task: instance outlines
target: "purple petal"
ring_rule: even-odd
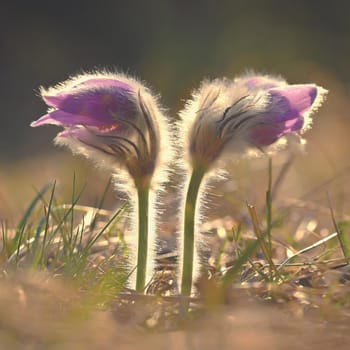
[[[46,103],[51,107],[60,108],[64,101],[66,99],[75,94],[79,95],[79,91],[74,89],[85,88],[90,88],[94,90],[104,88],[108,91],[112,91],[117,90],[120,95],[124,90],[125,95],[132,92],[132,87],[128,84],[118,80],[105,78],[93,78],[79,83],[73,86],[70,92],[63,93],[59,93],[55,95],[45,95],[44,93],[42,97]]]
[[[277,141],[281,137],[289,133],[298,131],[302,129],[304,122],[303,117],[279,123],[274,123],[258,124],[252,127],[248,134],[248,141],[258,147],[263,147],[268,146]]]
[[[284,126],[281,124],[277,125],[273,124],[260,124],[262,125],[257,125],[249,131],[249,134],[247,139],[249,143],[253,144],[257,147],[262,147],[270,145],[276,141],[283,134]]]
[[[310,85],[293,85],[289,86],[270,89],[269,92],[271,99],[267,112],[256,116],[256,123],[251,126],[248,132],[247,141],[259,147],[268,146],[276,141],[281,137],[289,133],[300,131],[304,124],[304,119],[303,114],[311,108],[317,96],[317,87]]]
[[[286,121],[284,124],[285,130],[284,128],[283,135],[284,135],[287,133],[295,131],[300,131],[302,128],[304,124],[304,118],[301,117],[301,118]]]
[[[115,121],[112,123],[110,123],[110,120],[105,120],[104,124],[102,119],[99,120],[88,116],[84,116],[76,114],[67,113],[60,110],[55,110],[43,116],[37,120],[31,123],[31,127],[35,127],[43,125],[54,125],[65,126],[86,125],[99,127],[102,131],[104,127],[105,128],[116,128],[121,125]]]
[[[105,135],[107,139],[112,139],[113,136],[118,137],[122,136],[127,137],[129,129],[122,125],[118,125],[115,127],[107,130],[100,127],[96,127],[92,126],[86,127],[80,125],[72,126],[66,127],[66,129],[58,134],[58,136],[67,137],[78,137],[83,139],[86,138],[93,139],[101,141]]]
[[[286,117],[286,119],[292,119],[288,117],[289,115],[294,116],[297,114],[301,114],[309,110],[312,106],[317,96],[318,91],[316,86],[312,85],[291,85],[286,87],[274,88],[269,91],[273,101],[278,101],[278,104],[284,106],[286,110],[284,114]]]
[[[56,125],[63,126],[64,124],[58,120],[57,120],[53,117],[51,117],[51,114],[55,112],[51,112],[41,117],[37,120],[32,122],[30,125],[32,127],[36,127],[44,125]],[[72,119],[73,115],[72,117],[71,115],[71,121]],[[56,112],[58,112],[57,110]],[[68,125],[67,123],[66,125]]]
[[[135,111],[135,106],[131,96],[131,91],[127,84],[117,81],[112,81],[113,85],[109,83],[110,79],[92,79],[84,83],[90,85],[89,89],[77,90],[73,88],[70,92],[53,95],[42,95],[44,101],[50,106],[70,114],[88,117],[85,122],[88,125],[105,125],[115,123],[115,116],[132,117]],[[95,122],[90,121],[95,118]],[[79,124],[77,122],[73,124]]]

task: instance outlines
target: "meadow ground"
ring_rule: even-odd
[[[258,346],[271,349],[329,349],[332,345],[345,350],[350,339],[350,282],[348,232],[349,224],[346,191],[347,169],[331,176],[321,167],[317,183],[311,178],[315,166],[301,156],[291,157],[287,151],[273,159],[271,199],[267,201],[268,163],[266,158],[232,165],[226,180],[209,185],[201,230],[202,238],[206,243],[202,253],[209,266],[197,284],[199,293],[190,300],[190,311],[186,312],[187,299],[179,296],[174,272],[176,257],[177,206],[176,186],[169,186],[170,195],[164,197],[164,203],[159,225],[160,240],[158,256],[159,271],[145,296],[127,288],[126,282],[132,267],[127,264],[127,243],[131,239],[127,223],[128,203],[106,186],[108,179],[104,174],[91,170],[83,160],[72,159],[69,155],[58,155],[54,158],[41,160],[49,170],[42,170],[42,165],[28,167],[28,163],[9,166],[3,173],[2,244],[1,261],[2,267],[0,295],[1,313],[1,349],[84,349],[107,348],[139,349],[158,348],[208,349],[212,347],[250,349]],[[61,182],[42,186],[44,178],[61,177]],[[29,175],[36,189],[24,186]],[[229,274],[229,283],[222,284],[224,276]],[[25,174],[17,177],[17,186],[13,186],[15,174]],[[77,173],[72,180],[73,167]]]

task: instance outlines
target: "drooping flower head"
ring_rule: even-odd
[[[120,167],[124,168],[131,176],[137,188],[148,187],[154,174],[156,166],[162,161],[161,142],[168,144],[169,135],[164,115],[158,105],[157,100],[146,87],[134,79],[120,74],[116,74],[102,73],[80,75],[49,89],[41,89],[41,95],[43,99],[50,108],[47,114],[30,125],[34,127],[49,124],[61,126],[65,129],[56,136],[55,143],[62,145],[66,145],[71,148],[73,152],[82,154],[94,160],[97,164],[110,167],[117,173]],[[162,129],[162,137],[159,136]]]
[[[199,272],[201,241],[196,229],[197,197],[200,201],[207,173],[216,168],[218,161],[226,156],[237,158],[261,151],[267,152],[279,145],[292,134],[300,134],[309,128],[311,124],[311,115],[321,104],[326,94],[325,90],[313,84],[289,85],[283,79],[266,75],[247,74],[233,80],[225,79],[217,79],[210,81],[204,81],[188,102],[185,109],[180,114],[181,120],[178,125],[178,134],[183,136],[183,148],[189,162],[188,182],[184,198],[183,213],[184,230],[179,244],[183,246],[180,250],[182,266],[180,270],[181,292],[185,295],[190,295],[193,290],[192,280]]]
[[[185,144],[189,152],[190,163],[194,167],[199,166],[209,169],[224,155],[245,155],[257,150],[270,150],[275,146],[284,142],[286,136],[292,133],[301,134],[311,126],[311,114],[321,105],[327,91],[313,84],[307,84],[289,85],[284,79],[263,75],[249,74],[232,80],[226,79],[216,79],[212,81],[204,81],[188,103],[186,109],[181,113],[182,121],[180,125],[181,130],[185,130]]]

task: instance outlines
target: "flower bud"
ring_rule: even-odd
[[[209,170],[223,155],[243,156],[251,154],[259,150],[268,151],[284,141],[284,136],[293,133],[301,134],[311,126],[311,115],[322,103],[327,91],[313,84],[288,85],[283,79],[260,75],[247,75],[234,80],[222,79],[216,79],[212,81],[204,81],[200,87],[193,95],[181,115],[180,130],[185,130],[185,147],[189,152],[189,159],[193,168],[199,166]]]
[[[124,168],[131,176],[137,188],[149,187],[157,165],[161,162],[162,155],[160,145],[161,141],[160,132],[162,128],[162,142],[168,144],[168,133],[165,118],[160,109],[156,99],[147,88],[137,81],[123,75],[116,75],[105,73],[80,75],[47,90],[41,89],[41,95],[43,99],[50,108],[48,113],[32,123],[33,127],[49,124],[62,126],[65,130],[57,135],[55,142],[60,145],[67,145],[72,151],[93,159],[99,165],[110,167],[116,174],[118,167]]]

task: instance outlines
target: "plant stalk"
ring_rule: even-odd
[[[181,294],[187,296],[191,294],[193,271],[194,247],[194,239],[196,204],[198,196],[200,186],[206,171],[206,169],[202,167],[195,167],[193,170],[187,192],[185,205],[184,222],[184,231],[183,233],[184,237],[182,274],[181,287]]]
[[[148,239],[149,215],[149,188],[137,188],[138,202],[138,244],[137,265],[136,288],[137,292],[143,292],[145,287],[147,266]]]

